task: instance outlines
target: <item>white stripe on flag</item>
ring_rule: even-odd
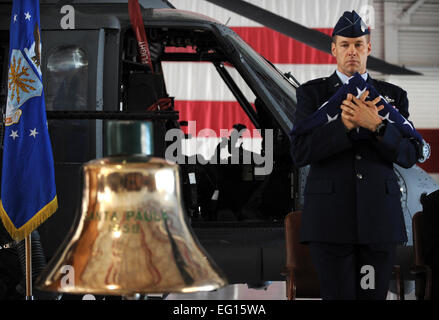
[[[163,70],[168,93],[177,100],[225,101],[237,101],[233,95],[219,75],[214,66],[210,63],[178,62],[163,62]],[[296,64],[277,64],[276,67],[283,72],[290,72],[301,84],[311,79],[328,76],[332,74],[336,68],[334,64],[324,65]],[[254,94],[234,68],[227,67],[227,69],[250,102],[255,100]]]
[[[213,101],[237,101],[224,82],[215,68],[213,64],[209,63],[183,62],[164,62],[162,65],[168,93],[177,100],[190,100]],[[231,67],[226,67],[227,70],[250,102],[254,102],[255,96],[251,90],[235,69]]]

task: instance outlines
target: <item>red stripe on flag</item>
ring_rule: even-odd
[[[256,51],[273,63],[284,64],[335,64],[336,62],[335,58],[329,54],[313,48],[305,44],[295,40],[270,28],[262,27],[231,27],[234,31]],[[328,35],[332,35],[332,28],[317,28],[313,30],[319,31]]]
[[[180,100],[175,100],[175,108],[179,113],[179,121],[196,121],[196,132],[197,136],[210,136],[207,130],[203,130],[200,135],[199,134],[202,129],[210,129],[214,131],[216,137],[225,136],[221,133],[221,129],[231,130],[234,124],[243,124],[252,132],[255,127],[241,107],[238,102],[230,101],[192,101],[188,100],[184,101]],[[187,128],[183,127],[183,132],[188,133]]]
[[[417,165],[429,173],[439,173],[439,129],[417,129],[417,130],[422,136],[425,141],[430,144],[431,149],[431,153],[430,158],[425,162]]]

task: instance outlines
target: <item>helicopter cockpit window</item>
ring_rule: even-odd
[[[263,132],[256,129],[271,128],[269,125],[261,126],[261,106],[260,91],[240,60],[231,58],[227,53],[228,47],[210,30],[200,28],[154,27],[146,30],[154,73],[139,61],[135,34],[128,29],[121,40],[124,48],[121,52],[122,66],[120,98],[122,110],[147,110],[153,101],[165,97],[172,99],[172,108],[179,112],[179,123],[174,124],[185,133],[178,143],[181,152],[177,160],[182,169],[184,202],[192,223],[236,221],[244,220],[265,221],[273,221],[291,209],[289,190],[290,182],[288,173],[277,164],[273,169],[270,144],[267,151],[263,145],[265,137]],[[277,182],[285,192],[278,192],[275,196],[269,192]],[[269,84],[265,84],[267,90],[280,89]],[[289,105],[286,97],[281,94],[280,100]],[[269,119],[274,117],[270,114],[266,114]],[[279,181],[278,176],[286,181]],[[270,66],[270,72],[275,72]]]
[[[74,45],[64,45],[53,47],[48,53],[46,68],[46,84],[45,88],[46,104],[46,109],[52,111],[77,111],[90,109],[87,99],[89,91],[89,61],[86,51],[81,47]],[[54,158],[55,162],[84,162],[90,159],[94,153],[94,145],[89,139],[95,133],[94,124],[95,120],[82,120],[76,119],[64,120],[49,120],[49,130],[53,147]]]
[[[155,37],[150,36],[151,44],[155,41],[160,42],[164,47],[162,53],[159,57],[168,94],[175,98],[175,109],[179,111],[181,129],[185,134],[185,139],[181,143],[182,153],[186,158],[182,164],[185,202],[193,223],[204,221],[230,222],[250,219],[260,221],[270,220],[274,215],[265,210],[265,200],[255,203],[256,194],[263,191],[268,175],[255,174],[255,157],[262,157],[262,139],[261,132],[257,131],[260,127],[260,120],[255,104],[258,93],[254,91],[253,85],[241,70],[241,66],[228,58],[224,47],[211,32],[204,30],[165,29],[155,33]]]
[[[87,110],[88,67],[88,61],[86,53],[82,48],[75,46],[62,46],[55,49],[48,58],[47,63],[47,74],[46,72],[48,86],[45,88],[46,98],[46,104],[47,110]]]
[[[244,63],[249,65],[250,69],[269,89],[270,94],[274,99],[289,123],[289,129],[291,129],[294,122],[294,117],[295,107],[297,102],[295,94],[296,88],[280,71],[256,52],[244,41],[239,36],[227,34],[228,39],[235,45],[237,49],[236,54],[238,54],[240,60]]]

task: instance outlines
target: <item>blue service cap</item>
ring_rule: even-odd
[[[355,38],[360,37],[367,34],[370,34],[370,30],[358,14],[353,10],[353,12],[345,11],[342,17],[338,21],[333,30],[332,37],[336,35],[351,38]]]

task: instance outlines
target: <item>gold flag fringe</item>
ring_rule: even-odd
[[[57,196],[55,195],[54,199],[45,206],[28,221],[24,225],[17,229],[13,223],[10,219],[4,208],[1,199],[0,202],[0,216],[5,228],[11,236],[15,241],[20,241],[27,237],[28,235],[38,227],[56,211],[58,207]]]

